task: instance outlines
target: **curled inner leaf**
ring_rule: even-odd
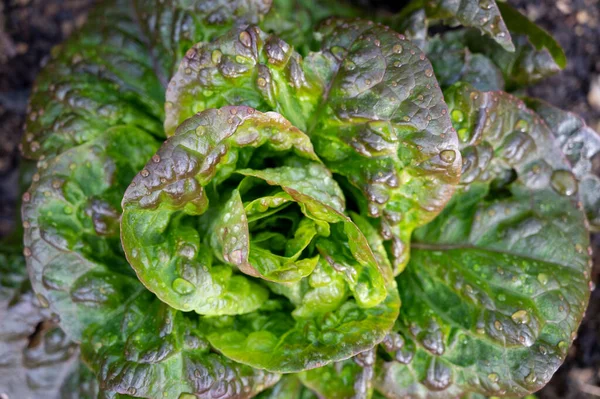
[[[141,281],[162,300],[178,310],[193,310],[202,315],[222,317],[204,318],[208,338],[212,345],[234,360],[273,371],[294,371],[313,367],[350,356],[377,343],[394,320],[399,304],[387,263],[379,262],[362,232],[345,213],[345,202],[341,190],[317,157],[307,136],[278,114],[257,112],[253,108],[232,106],[202,112],[184,122],[133,180],[123,199],[122,240],[126,255]],[[340,339],[347,344],[343,349],[333,345]]]

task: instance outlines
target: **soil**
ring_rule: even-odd
[[[0,237],[12,230],[17,200],[17,169],[19,161],[17,146],[21,136],[28,95],[35,78],[53,46],[59,43],[77,27],[84,23],[87,10],[95,0],[0,0]],[[543,81],[529,89],[529,94],[546,100],[560,107],[581,114],[590,126],[600,130],[600,0],[541,0],[533,2],[526,0],[508,0],[531,19],[552,33],[565,49],[569,62],[567,68],[559,74]],[[600,290],[595,290],[577,338],[565,362],[548,385],[536,395],[545,399],[566,398],[600,398]],[[593,236],[594,262],[593,281],[598,284],[600,276],[600,235]],[[357,2],[388,6],[393,9],[408,1],[357,0]]]

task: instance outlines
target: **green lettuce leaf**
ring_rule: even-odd
[[[427,43],[426,52],[428,57],[431,61],[436,76],[442,87],[446,88],[454,84],[459,81],[468,83],[477,89],[483,91],[504,90],[505,84],[502,72],[489,58],[482,54],[478,53],[473,53],[467,46],[464,30],[456,30],[432,37]]]
[[[38,160],[58,154],[71,147],[83,144],[101,135],[109,128],[118,125],[132,125],[159,138],[163,136],[162,122],[164,118],[164,89],[176,65],[191,45],[224,33],[237,24],[258,23],[271,6],[270,0],[233,1],[133,0],[110,0],[92,11],[83,29],[53,50],[51,59],[38,77],[30,99],[22,148],[25,157]]]
[[[80,340],[82,332],[90,323],[102,320],[113,311],[118,311],[127,296],[139,289],[121,248],[119,236],[120,203],[123,189],[157,148],[157,142],[149,135],[135,127],[119,126],[106,131],[101,137],[66,151],[48,161],[40,161],[31,188],[22,195],[22,215],[24,230],[25,256],[32,286],[42,303],[59,315],[63,329],[76,340]]]
[[[215,37],[229,30],[232,26],[247,24],[258,24],[269,11],[273,12],[272,0],[220,0],[214,1],[192,0],[134,0],[135,15],[145,38],[148,40],[150,47],[149,51],[153,58],[161,82],[165,87],[186,51],[199,41],[210,41]]]
[[[364,235],[344,212],[344,196],[330,173],[319,161],[307,136],[276,113],[262,113],[243,106],[204,111],[184,122],[133,180],[123,198],[122,241],[127,258],[142,282],[163,301],[175,308],[217,318],[203,318],[210,343],[232,360],[278,372],[301,371],[348,357],[371,347],[381,340],[396,318],[399,302],[388,264],[379,265]],[[284,295],[288,300],[273,301],[272,294]]]
[[[86,338],[82,346],[82,354],[85,361],[93,366],[106,397],[121,397],[125,395],[142,398],[158,398],[163,397],[185,399],[198,398],[202,399],[223,398],[248,398],[276,383],[279,376],[236,363],[213,351],[209,343],[202,334],[202,321],[197,318],[191,318],[159,301],[145,290],[127,300],[121,313],[90,326],[85,333]]]
[[[315,2],[311,0],[274,0],[271,9],[260,25],[264,31],[277,34],[280,38],[294,47],[301,55],[306,56],[318,45],[315,35],[315,27],[323,20],[332,16],[348,18],[357,17],[365,18],[365,13],[372,14],[370,10],[362,9],[345,0],[326,0]]]
[[[402,20],[409,18],[416,13],[424,9],[429,20],[447,20],[451,24],[460,24],[466,27],[472,27],[477,29],[482,33],[488,36],[506,51],[513,52],[515,48],[511,37],[511,33],[507,27],[508,23],[501,13],[500,8],[504,3],[493,0],[439,0],[435,1],[419,0],[414,0],[403,9],[397,19]]]
[[[584,120],[576,114],[561,110],[541,100],[527,99],[527,105],[537,112],[551,130],[573,168],[573,173],[578,179],[581,199],[592,231],[600,231],[600,169],[598,161],[600,160],[600,135],[585,124]]]
[[[56,321],[35,296],[27,279],[25,264],[20,245],[7,245],[0,243],[0,355],[2,359],[0,363],[0,397],[31,399],[42,397],[53,399],[91,399],[95,397],[97,388],[94,377],[78,359],[79,351],[77,344],[71,342],[63,331],[56,326]]]
[[[501,46],[486,37],[482,37],[473,31],[465,33],[465,44],[472,52],[481,53],[493,61],[502,72],[508,89],[513,90],[535,83],[544,78],[555,74],[566,67],[567,60],[563,50],[556,40],[551,35],[507,4],[499,2],[498,6],[502,12],[512,36],[515,47],[515,52],[505,51]]]
[[[400,271],[408,260],[408,242],[413,229],[432,219],[442,208],[451,195],[458,177],[460,158],[446,106],[430,65],[422,52],[404,37],[383,26],[360,20],[353,21],[335,19],[326,21],[317,33],[322,39],[320,52],[311,54],[304,59],[279,37],[266,34],[256,27],[234,30],[207,45],[199,44],[189,51],[167,89],[165,129],[171,136],[179,124],[200,110],[234,104],[242,104],[264,111],[277,111],[309,136],[324,164],[336,174],[343,176],[361,213],[371,217],[386,239],[390,240],[395,270]]]
[[[517,10],[511,7],[508,3],[502,2],[498,2],[498,7],[503,17],[510,32],[517,35],[521,35],[527,37],[528,41],[534,46],[537,51],[546,51],[551,57],[554,62],[560,69],[564,69],[567,64],[567,58],[562,48],[549,33],[531,21]]]
[[[408,395],[423,397],[457,396],[470,392],[491,395],[521,396],[539,389],[547,383],[566,355],[570,343],[574,338],[589,296],[590,248],[584,213],[578,201],[577,184],[570,165],[561,152],[559,144],[546,124],[520,100],[501,92],[479,92],[464,84],[450,88],[446,95],[459,136],[463,155],[462,187],[438,218],[415,233],[411,262],[397,280],[403,299],[402,312],[393,331],[382,346],[387,354],[381,357],[377,368],[376,389],[389,397]]]

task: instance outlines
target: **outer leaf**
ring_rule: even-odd
[[[520,87],[529,85],[558,72],[566,66],[566,57],[562,49],[552,36],[505,3],[498,3],[513,36],[513,40],[516,48],[514,52],[508,52],[488,38],[482,37],[475,32],[466,32],[465,37],[467,46],[474,52],[482,53],[492,60],[502,71],[508,88],[512,90]]]
[[[15,248],[2,246],[0,257],[0,355],[2,359],[0,363],[0,396],[10,398],[34,399],[42,397],[53,399],[94,398],[96,387],[92,377],[85,374],[86,367],[77,361],[79,351],[77,345],[70,341],[51,318],[50,312],[40,306],[27,279],[24,259],[21,253],[14,253]],[[69,389],[74,385],[76,389]]]
[[[432,63],[434,71],[442,87],[447,87],[459,81],[465,82],[469,83],[479,90],[485,91],[496,90],[503,90],[505,85],[502,72],[490,59],[483,55],[478,53],[473,54],[467,46],[465,35],[465,31],[450,31],[432,38],[427,43],[427,48],[426,52]]]
[[[512,52],[515,50],[507,24],[503,18],[499,9],[503,4],[494,0],[440,0],[434,1],[418,0],[414,0],[402,11],[401,16],[409,15],[417,10],[424,8],[429,19],[437,20],[441,19],[453,21],[457,21],[464,26],[476,28],[481,32],[486,34],[508,52]]]
[[[381,359],[376,388],[387,396],[447,397],[472,392],[488,395],[524,395],[543,386],[562,362],[582,316],[589,294],[588,288],[590,261],[585,216],[577,202],[577,183],[551,132],[541,119],[517,99],[501,92],[479,92],[464,86],[451,88],[446,95],[453,113],[463,115],[462,122],[457,123],[464,159],[462,182],[465,186],[436,220],[419,231],[413,244],[414,251],[409,266],[397,279],[405,303],[395,330],[383,344],[390,357]]]
[[[129,181],[156,149],[157,144],[149,135],[132,127],[117,127],[105,132],[105,136],[66,151],[49,162],[43,161],[39,164],[39,172],[33,176],[33,185],[23,196],[22,218],[25,229],[24,239],[28,270],[33,287],[42,302],[60,316],[62,327],[76,340],[81,339],[81,333],[90,323],[103,320],[110,312],[118,310],[126,298],[138,289],[129,267],[121,252],[119,236],[120,200],[124,184]]]
[[[457,178],[460,156],[456,150],[455,135],[447,115],[447,110],[430,65],[418,48],[401,36],[382,26],[363,21],[328,20],[318,32],[323,39],[321,52],[312,54],[304,60],[279,38],[266,35],[255,27],[231,33],[206,46],[197,46],[187,54],[167,91],[166,134],[173,134],[175,127],[198,110],[230,104],[245,104],[263,111],[274,110],[285,116],[295,126],[306,131],[315,145],[316,152],[333,172],[346,177],[357,193],[355,198],[364,213],[378,219],[383,236],[393,241],[392,250],[399,271],[408,259],[408,241],[414,228],[430,220],[439,212],[451,194]]]
[[[583,119],[575,114],[561,110],[543,101],[528,99],[527,104],[538,113],[550,128],[572,166],[574,174],[579,181],[579,188],[581,197],[591,229],[595,231],[600,230],[600,167],[598,163],[600,159],[600,135],[586,125]]]
[[[196,317],[188,317],[157,300],[147,290],[129,299],[122,313],[89,328],[82,349],[84,359],[94,367],[99,376],[101,386],[109,397],[117,394],[145,398],[158,398],[162,397],[186,399],[190,398],[211,399],[216,397],[229,398],[249,398],[277,382],[279,376],[238,364],[211,351],[211,347],[200,332],[203,323]]]
[[[564,69],[567,64],[567,58],[562,48],[549,33],[531,21],[526,17],[507,3],[499,2],[498,7],[504,19],[509,30],[513,33],[526,36],[536,50],[540,51],[544,49],[550,54],[553,60],[560,69]]]
[[[40,74],[31,95],[23,142],[23,154],[28,158],[41,159],[61,152],[69,148],[89,141],[100,135],[110,127],[122,124],[129,124],[160,136],[162,132],[161,126],[163,98],[163,90],[153,68],[153,60],[144,43],[144,38],[135,23],[127,0],[114,0],[92,12],[83,30],[55,49],[49,63]]]
[[[155,60],[160,66],[161,73],[159,77],[165,87],[186,51],[196,43],[202,41],[209,41],[227,31],[235,25],[248,24],[258,24],[266,13],[272,8],[272,0],[236,0],[232,1],[218,0],[207,1],[203,0],[134,0],[136,15],[142,30],[150,43],[150,50]]]
[[[258,22],[271,6],[270,0],[225,1],[141,0],[111,0],[92,12],[85,27],[55,50],[49,63],[39,75],[31,97],[23,144],[23,153],[27,158],[38,159],[57,154],[71,147],[90,141],[112,126],[124,124],[133,125],[158,137],[163,137],[164,87],[173,72],[173,68],[192,44],[224,33],[236,24]]]
[[[344,206],[342,194],[329,173],[318,161],[308,138],[278,114],[257,112],[249,107],[227,107],[200,113],[184,123],[133,181],[123,200],[122,241],[127,256],[142,282],[164,301],[176,308],[212,315],[239,315],[234,317],[205,318],[207,337],[211,344],[231,359],[257,367],[280,372],[298,371],[346,358],[371,347],[381,340],[396,316],[399,302],[388,271],[382,270],[360,230],[342,213]],[[277,239],[279,233],[269,233],[256,226],[281,214],[285,217],[290,202],[301,208],[295,215],[304,218],[293,239],[288,241],[284,256],[278,256],[260,246],[262,241]],[[243,202],[244,197],[252,194],[256,182],[260,180],[280,189],[279,194],[267,196],[261,209],[255,201]],[[266,301],[266,294],[259,282],[243,274],[269,280],[271,289],[288,297],[291,303]],[[218,260],[213,264],[198,254],[202,245],[210,247]],[[321,277],[313,276],[319,257],[316,246],[324,259],[318,269]],[[286,166],[264,169],[264,160]],[[318,299],[331,298],[332,306],[319,305]],[[227,188],[240,181],[239,174],[248,176],[233,190]],[[209,205],[220,197],[223,205],[217,208]],[[264,186],[259,186],[259,199],[266,193]],[[278,207],[276,197],[285,200],[284,207]],[[291,317],[293,303],[301,308]],[[199,228],[195,229],[193,219],[199,216]],[[230,280],[220,280],[226,269]],[[335,275],[342,277],[341,291]],[[354,299],[347,299],[347,290],[352,292]],[[321,288],[331,288],[333,292],[320,292]],[[251,165],[254,170],[240,169]]]

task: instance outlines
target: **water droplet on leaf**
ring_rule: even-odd
[[[182,278],[177,278],[173,281],[172,286],[172,288],[178,293],[182,295],[186,295],[191,293],[194,289],[194,288],[193,284],[186,280]]]
[[[551,177],[551,184],[554,190],[558,193],[562,195],[571,196],[577,192],[577,181],[571,172],[564,170],[558,170],[554,171]]]
[[[454,150],[448,149],[440,152],[440,156],[441,160],[447,163],[451,163],[455,161],[456,157],[456,153]]]
[[[528,312],[524,310],[519,310],[515,312],[514,312],[511,317],[514,322],[518,324],[525,324],[529,323],[530,319]]]
[[[464,120],[464,116],[463,112],[457,109],[456,109],[451,112],[451,118],[453,122],[458,123],[462,123]]]

